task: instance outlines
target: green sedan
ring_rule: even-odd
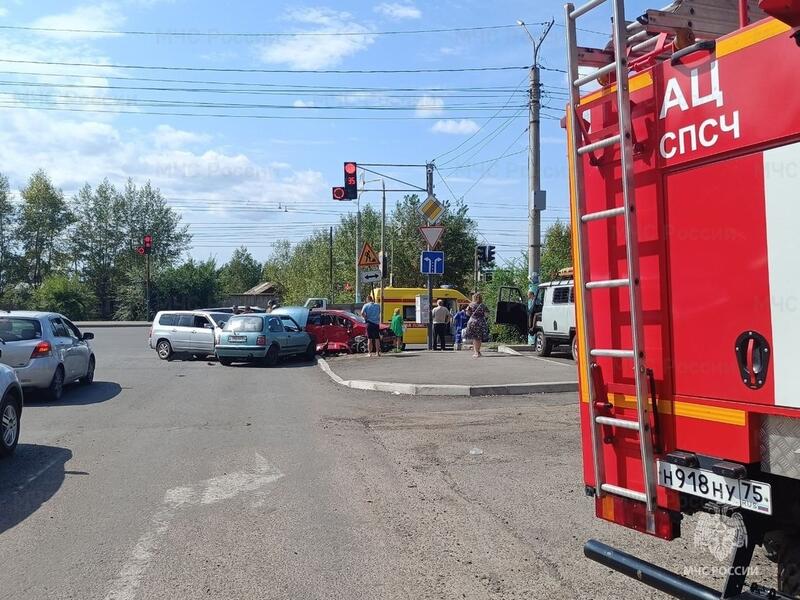
[[[312,361],[316,353],[316,344],[312,336],[287,315],[253,314],[235,315],[227,321],[215,344],[215,354],[222,365],[228,366],[235,362],[259,362],[269,366],[275,365],[281,357],[300,355]]]

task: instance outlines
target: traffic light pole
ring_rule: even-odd
[[[150,320],[150,308],[151,304],[150,299],[150,255],[148,252],[145,256],[146,260],[145,288],[145,320],[148,321]]]
[[[385,248],[385,236],[386,214],[386,191],[385,180],[382,179],[382,211],[381,234],[381,251],[381,262],[380,267],[381,271],[380,288],[380,298],[379,302],[381,314],[381,323],[385,319],[384,310],[384,279],[383,275],[385,270],[385,263],[386,259]]]

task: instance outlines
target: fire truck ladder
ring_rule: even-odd
[[[585,388],[588,393],[593,464],[597,496],[610,494],[646,503],[648,532],[655,532],[656,479],[643,334],[643,322],[640,292],[638,244],[635,209],[632,126],[628,73],[628,29],[625,18],[623,0],[591,0],[576,9],[572,3],[565,6],[568,55],[568,76],[570,80],[570,107],[567,115],[570,127],[574,193],[579,221],[577,228],[577,248],[581,261],[579,277],[583,290],[579,317],[586,336],[581,348]],[[592,371],[595,367],[591,360],[597,357],[608,357],[633,362],[635,380],[637,420],[625,419],[599,415]],[[628,287],[629,295],[632,349],[613,348],[607,349],[594,347],[594,338],[590,328],[591,292],[596,289]],[[587,228],[589,222],[622,217],[624,221],[627,267],[627,278],[589,281],[588,265]],[[583,181],[583,156],[601,149],[618,145],[620,149],[623,206],[595,212],[587,212]],[[580,92],[582,87],[612,72],[616,74],[616,96],[619,126],[618,134],[587,144],[582,136],[580,109]],[[608,1],[613,5],[612,25],[614,61],[586,75],[579,75],[576,19]],[[603,455],[604,427],[637,431],[643,472],[644,492],[606,483]],[[604,397],[598,404],[607,403]]]

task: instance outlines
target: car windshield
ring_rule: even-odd
[[[41,339],[42,335],[41,323],[36,319],[2,316],[0,319],[0,339],[7,343]]]
[[[364,324],[366,322],[364,318],[360,315],[353,313],[348,313],[347,317],[354,319],[356,322]]]
[[[243,316],[234,316],[224,325],[224,331],[249,332],[259,332],[263,330],[263,320],[261,317]]]
[[[284,328],[288,331],[299,331],[300,329],[298,325],[290,316],[286,315],[278,315],[283,323]]]
[[[231,314],[223,313],[209,313],[209,315],[214,322],[220,327],[224,326],[225,323],[231,318]]]

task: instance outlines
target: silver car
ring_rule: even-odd
[[[69,319],[57,313],[26,311],[0,312],[0,362],[14,369],[22,387],[43,390],[50,400],[56,401],[61,398],[64,385],[77,381],[87,386],[93,382],[96,362],[93,350],[88,342],[95,337],[92,333],[82,333]]]
[[[10,456],[14,451],[18,442],[20,433],[21,414],[23,406],[23,393],[14,370],[0,363],[0,458]],[[0,357],[3,355],[0,350]]]
[[[214,354],[215,344],[224,325],[233,315],[224,313],[198,310],[188,311],[175,310],[177,311],[160,311],[155,315],[149,335],[149,346],[154,349],[162,360],[169,360],[176,354],[188,354],[199,358]]]

